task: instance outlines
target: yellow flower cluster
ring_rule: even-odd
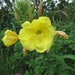
[[[2,39],[5,45],[8,46],[12,45],[13,44],[19,39],[24,48],[31,51],[35,50],[40,53],[47,51],[45,50],[50,50],[48,49],[52,46],[54,37],[56,34],[56,32],[54,28],[51,24],[51,22],[49,18],[47,17],[39,17],[39,19],[34,19],[31,23],[28,21],[27,21],[22,24],[22,29],[20,31],[18,36],[15,32],[14,32],[10,30],[7,30],[5,33],[5,35],[3,39]]]

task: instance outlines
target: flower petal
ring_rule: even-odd
[[[29,21],[25,21],[22,25],[23,29],[24,28],[30,25],[30,22]]]
[[[47,17],[39,17],[39,21],[42,23],[46,24],[47,25],[51,25],[51,22],[49,18]]]
[[[48,27],[49,26],[51,25],[38,21],[40,20],[35,19],[37,20],[33,20],[31,24],[37,32],[37,30],[42,30]]]
[[[35,34],[35,30],[34,30],[33,26],[28,26],[25,28],[20,30],[19,37],[20,40],[24,40],[25,41],[29,39]]]
[[[53,39],[54,41],[53,37],[48,40],[50,41],[46,43],[46,49],[49,50],[53,43]]]
[[[20,41],[24,48],[30,51],[33,51],[34,49],[34,44],[29,41],[24,41],[22,40]]]
[[[53,36],[57,35],[56,34],[56,32],[53,26],[52,25],[48,27],[49,28],[46,28],[50,30],[50,34]]]
[[[36,51],[40,53],[47,51],[46,50],[45,44],[44,43],[42,39],[36,37],[35,41]]]
[[[33,51],[35,48],[34,40],[35,38],[34,37],[26,41],[22,40],[20,41],[24,48],[30,51]]]
[[[53,42],[53,37],[54,39],[53,34],[50,33],[50,30],[46,29],[46,32],[45,30],[42,38],[46,46],[46,50],[50,48],[52,46]]]

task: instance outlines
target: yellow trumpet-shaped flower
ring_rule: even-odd
[[[30,50],[31,51],[35,50],[40,53],[44,52],[49,49],[52,45],[53,43],[53,39],[56,33],[55,29],[54,28],[51,24],[51,22],[49,18],[47,17],[41,17],[38,19],[34,19],[31,23],[27,22],[26,23],[24,22],[22,27],[24,27],[20,30],[19,35],[19,37],[20,41],[24,48]],[[28,23],[28,27],[27,25]]]
[[[5,33],[5,35],[2,40],[3,42],[6,46],[10,46],[15,43],[18,39],[18,35],[14,32],[10,30],[7,30]]]

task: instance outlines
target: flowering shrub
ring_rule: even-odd
[[[47,51],[45,50],[49,50],[49,49],[52,45],[54,37],[56,33],[55,30],[51,24],[51,23],[48,17],[41,17],[38,19],[34,20],[30,23],[26,21],[27,22],[24,22],[22,26],[24,28],[20,30],[19,35],[19,36],[15,33],[9,30],[6,31],[5,34],[4,38],[2,39],[6,46],[10,46],[11,45],[17,41],[19,39],[23,46],[25,48],[31,51],[36,50],[36,51],[41,53]]]
[[[22,24],[22,28],[23,27],[20,31],[18,36],[15,32],[10,31],[12,30],[7,30],[5,33],[5,35],[3,39],[2,39],[5,45],[8,46],[12,45],[13,44],[19,39],[24,48],[31,51],[35,50],[40,53],[45,52],[47,50],[49,50],[53,43],[54,35],[55,37],[56,33],[57,32],[57,34],[58,34],[64,38],[66,39],[68,37],[67,34],[61,31],[56,31],[55,30],[53,26],[52,26],[50,21],[48,17],[39,17],[39,19],[36,19],[31,22],[31,23],[27,21]]]
[[[14,27],[19,27],[14,24],[13,27],[13,29],[10,28],[10,31],[7,27],[3,32],[0,32],[3,34],[5,30],[5,34],[4,36],[2,40],[5,45],[5,46],[1,43],[2,48],[1,49],[1,54],[0,59],[1,59],[0,63],[3,65],[0,65],[1,70],[0,71],[1,75],[34,75],[67,75],[74,74],[75,70],[73,64],[71,63],[75,61],[72,60],[75,60],[75,56],[71,54],[72,52],[72,50],[69,50],[73,47],[73,50],[74,50],[74,47],[74,46],[71,45],[69,46],[70,43],[74,44],[74,40],[69,37],[68,36],[64,31],[69,32],[67,31],[71,28],[72,22],[67,25],[69,26],[65,26],[68,24],[66,22],[62,23],[60,23],[62,22],[52,24],[49,18],[50,17],[45,16],[41,16],[42,14],[42,6],[43,4],[41,0],[40,1],[40,3],[37,17],[33,17],[36,16],[33,14],[35,3],[31,6],[29,7],[29,3],[28,6],[26,8],[28,7],[28,8],[25,14],[25,8],[24,0],[18,0],[20,1],[16,0],[17,2],[16,6],[14,6],[15,16],[18,22],[18,24],[21,24],[21,27],[19,28],[18,29],[19,32],[15,32],[18,30]],[[57,30],[64,30],[62,31],[55,31]],[[62,24],[62,25],[59,29],[59,24],[60,26]],[[67,39],[68,40],[63,40],[63,39]],[[18,2],[22,1],[21,2],[21,3]],[[21,9],[23,8],[23,11]],[[56,24],[55,25],[55,26],[52,25]],[[67,27],[70,26],[69,28]],[[22,6],[23,3],[23,7]],[[17,6],[18,4],[19,6]],[[30,12],[27,12],[28,11]],[[66,25],[63,25],[64,24]],[[67,53],[69,54],[66,54]]]

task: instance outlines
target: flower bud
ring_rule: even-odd
[[[65,32],[61,31],[56,31],[56,33],[64,39],[68,39],[68,36]]]
[[[40,0],[40,2],[38,10],[38,15],[41,15],[42,11],[42,1]]]
[[[27,55],[27,51],[24,47],[23,49],[23,53]]]
[[[18,35],[14,32],[10,30],[7,30],[5,33],[5,35],[2,40],[3,42],[6,46],[10,46],[14,44],[18,39]]]
[[[31,22],[33,19],[33,14],[35,6],[35,2],[36,4],[35,0],[34,3],[31,8],[31,5],[29,8],[29,21]]]

